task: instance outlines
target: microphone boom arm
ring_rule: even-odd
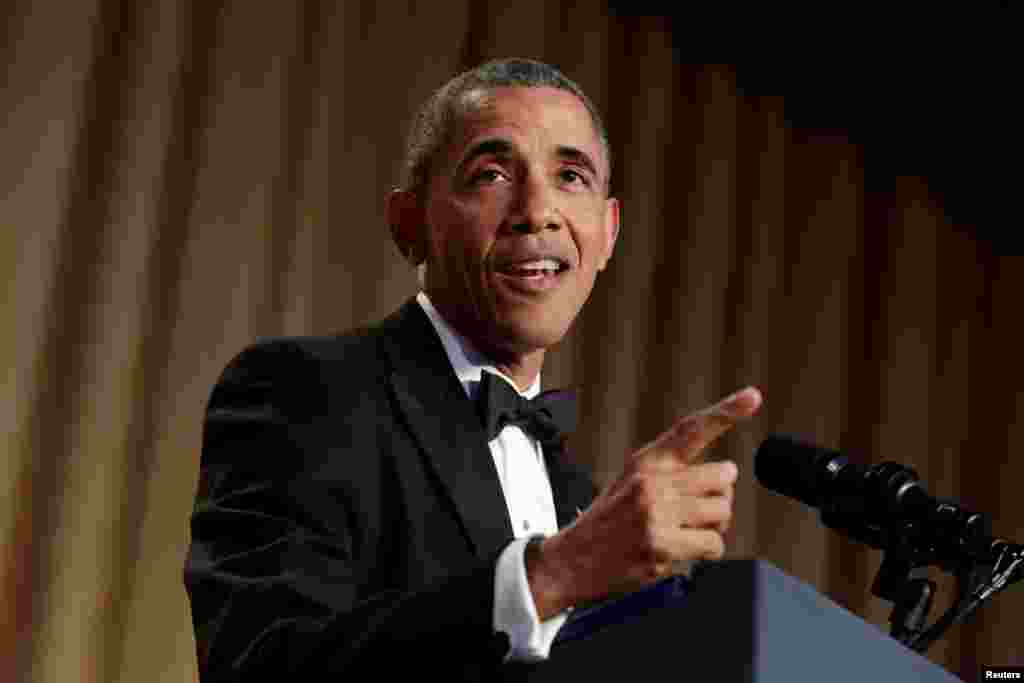
[[[963,622],[988,599],[1024,577],[1024,546],[990,537],[990,519],[951,500],[936,499],[929,495],[912,468],[889,462],[868,466],[849,462],[841,453],[804,443],[785,436],[771,435],[761,444],[755,459],[755,475],[765,487],[819,509],[823,524],[883,552],[883,560],[872,586],[872,594],[893,603],[891,636],[921,654],[953,624]],[[922,570],[934,565],[957,577],[958,596],[951,607],[931,626],[925,627],[936,585]]]

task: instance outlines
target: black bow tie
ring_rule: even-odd
[[[488,442],[495,438],[506,425],[516,425],[546,446],[557,445],[562,435],[574,431],[576,419],[576,404],[572,392],[563,390],[548,390],[533,399],[524,398],[505,380],[491,372],[483,371],[476,401],[476,405],[485,431]]]

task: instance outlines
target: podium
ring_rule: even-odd
[[[638,683],[649,680],[814,683],[882,683],[888,681],[912,681],[926,683],[956,683],[961,680],[824,596],[805,583],[760,560],[734,560],[706,565],[694,580],[684,599],[622,619],[622,610],[609,612],[612,619],[583,636],[554,646],[548,662],[510,667],[506,681],[565,683],[574,680]]]

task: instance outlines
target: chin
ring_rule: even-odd
[[[510,349],[518,353],[526,353],[552,347],[562,340],[571,324],[571,320],[566,321],[533,316],[520,320],[518,316],[512,319],[506,319],[501,327],[503,332],[503,336],[508,340]]]

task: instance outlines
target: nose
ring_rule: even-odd
[[[529,177],[521,182],[507,223],[513,231],[525,234],[537,233],[546,230],[557,231],[563,227],[564,219],[558,207],[553,188],[549,187],[541,178]]]

